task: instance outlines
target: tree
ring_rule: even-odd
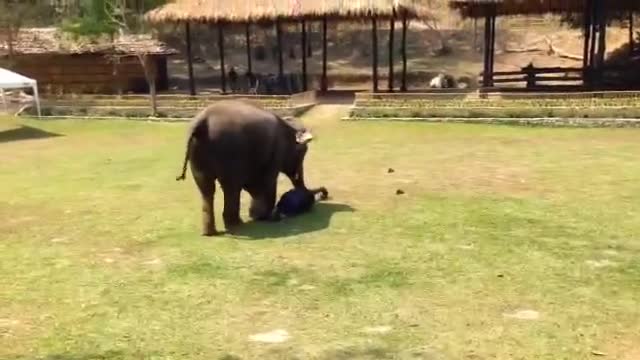
[[[118,37],[141,33],[145,31],[143,16],[145,10],[151,5],[155,6],[165,2],[165,0],[82,0],[80,4],[82,17],[71,18],[64,22],[62,26],[63,30],[76,36],[95,37],[105,35],[110,36],[112,42]],[[137,58],[143,70],[146,81],[149,87],[150,102],[153,116],[157,115],[156,70],[153,64],[151,55],[141,50],[137,50],[134,54]],[[117,67],[124,55],[118,54],[114,51],[109,57],[114,64],[114,72],[117,71]]]
[[[14,42],[21,28],[25,26],[36,26],[47,25],[52,22],[54,18],[53,13],[53,8],[42,2],[33,0],[2,0],[0,3],[0,35],[7,43],[8,54],[9,62],[12,62],[14,51]]]

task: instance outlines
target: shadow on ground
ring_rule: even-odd
[[[270,222],[257,222],[251,221],[246,223],[235,231],[233,235],[240,238],[246,238],[252,240],[287,237],[309,233],[325,229],[329,226],[331,218],[335,213],[344,212],[352,212],[356,210],[349,205],[334,203],[322,203],[316,203],[313,210],[309,213],[290,218],[286,218],[278,222],[268,223]]]
[[[28,126],[23,125],[18,128],[2,131],[0,131],[0,143],[37,139],[41,139],[55,137],[64,136],[59,134],[49,132],[36,128]]]
[[[116,360],[123,359],[127,358],[123,352],[119,351],[108,351],[103,353],[79,354],[55,354],[47,355],[36,357],[36,359],[45,360]],[[9,358],[12,360],[31,360],[35,358],[28,356],[18,356],[13,358]]]

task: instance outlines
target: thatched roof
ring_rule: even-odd
[[[205,23],[228,22],[235,23],[254,22],[271,22],[277,19],[284,21],[292,21],[303,19],[316,20],[326,16],[332,19],[355,20],[375,16],[381,18],[392,18],[406,11],[407,18],[415,18],[425,14],[426,8],[415,4],[415,0],[252,0],[176,0],[148,12],[145,16],[148,21],[155,23],[172,22],[196,22]]]
[[[116,36],[113,42],[109,39],[104,38],[91,40],[75,40],[65,35],[55,28],[24,28],[19,31],[13,42],[13,50],[15,55],[56,54],[117,54],[121,55],[132,54],[163,55],[170,55],[178,53],[175,49],[170,48],[164,43],[154,39],[148,35],[132,35]],[[9,45],[6,38],[0,40],[0,56],[8,54]]]
[[[531,15],[554,14],[579,13],[584,11],[587,4],[587,0],[451,0],[450,7],[460,11],[461,15],[467,18],[474,18],[483,17],[495,11],[495,14],[499,16],[512,15]],[[629,10],[640,11],[640,1],[636,0],[602,0],[605,5],[608,9],[617,10]]]

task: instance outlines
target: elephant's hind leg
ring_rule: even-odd
[[[192,171],[194,179],[200,191],[202,198],[202,234],[205,236],[213,236],[218,234],[216,227],[214,213],[215,180],[215,177],[203,174],[196,171]]]
[[[232,232],[238,226],[242,224],[242,220],[240,218],[240,202],[241,188],[237,186],[233,185],[228,185],[222,184],[224,193],[224,203],[223,218],[225,226],[227,231]]]

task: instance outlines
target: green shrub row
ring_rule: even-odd
[[[640,106],[640,98],[618,98],[608,99],[595,98],[591,99],[540,99],[536,100],[518,99],[509,100],[499,99],[493,100],[471,99],[467,100],[459,99],[423,99],[419,100],[415,99],[399,100],[359,100],[354,104],[359,107],[377,107],[400,108],[444,108],[465,108],[488,107],[508,108],[519,107],[631,107]]]
[[[550,107],[544,108],[540,107],[478,108],[423,107],[405,108],[355,108],[351,110],[350,117],[355,118],[629,118],[633,119],[640,118],[640,106],[636,107],[604,108],[591,107],[579,108],[565,108],[567,107],[555,108]]]

